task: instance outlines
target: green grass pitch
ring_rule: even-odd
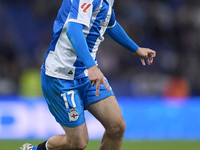
[[[121,150],[199,150],[200,148],[200,141],[126,141],[126,139],[123,143]],[[22,143],[28,142],[34,145],[38,145],[36,144],[43,142],[41,141],[33,141],[29,140],[25,141],[20,141],[22,140],[17,141],[11,140],[13,141],[6,141],[2,140],[1,142],[0,140],[0,149],[3,150],[19,150],[19,147],[24,144]],[[86,150],[98,150],[99,144],[100,146],[100,141],[90,141],[87,146]]]

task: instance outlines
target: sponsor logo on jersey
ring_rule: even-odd
[[[71,75],[73,74],[73,71],[71,70],[67,73]]]
[[[75,109],[71,109],[69,113],[68,112],[69,118],[70,123],[71,121],[75,121],[79,118],[79,114],[77,113]]]
[[[87,11],[91,5],[91,4],[84,3],[81,5],[81,9],[82,9],[84,13],[87,12]]]

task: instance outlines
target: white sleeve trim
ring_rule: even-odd
[[[115,25],[109,26],[106,27],[108,28],[113,28],[116,24],[116,20],[114,24]]]
[[[89,26],[88,22],[84,21],[86,22],[74,19],[69,19],[68,22],[73,22],[82,24],[89,28]]]

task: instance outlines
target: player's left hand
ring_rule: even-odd
[[[153,63],[153,59],[156,55],[156,52],[155,51],[148,48],[143,48],[139,47],[138,50],[133,53],[133,55],[137,56],[138,58],[139,56],[143,65],[146,65],[145,61],[146,59],[147,64],[150,65]]]

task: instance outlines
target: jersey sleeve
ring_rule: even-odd
[[[92,57],[90,53],[87,45],[86,40],[82,31],[83,27],[83,25],[78,23],[73,22],[69,22],[68,25],[68,27],[66,33],[76,53],[81,60],[85,65],[88,68],[92,66],[96,65],[96,64]]]
[[[93,0],[73,0],[72,3],[70,11],[70,16],[69,14],[68,22],[74,22],[82,24],[88,27],[89,27],[89,26],[91,19],[94,5]]]
[[[116,22],[116,20],[114,10],[112,10],[112,12],[110,20],[108,25],[107,28],[111,28],[115,26]]]
[[[118,22],[116,22],[114,26],[112,28],[108,28],[106,31],[107,34],[116,42],[123,46],[131,52],[132,52],[132,53],[136,51],[139,47],[127,34]]]

